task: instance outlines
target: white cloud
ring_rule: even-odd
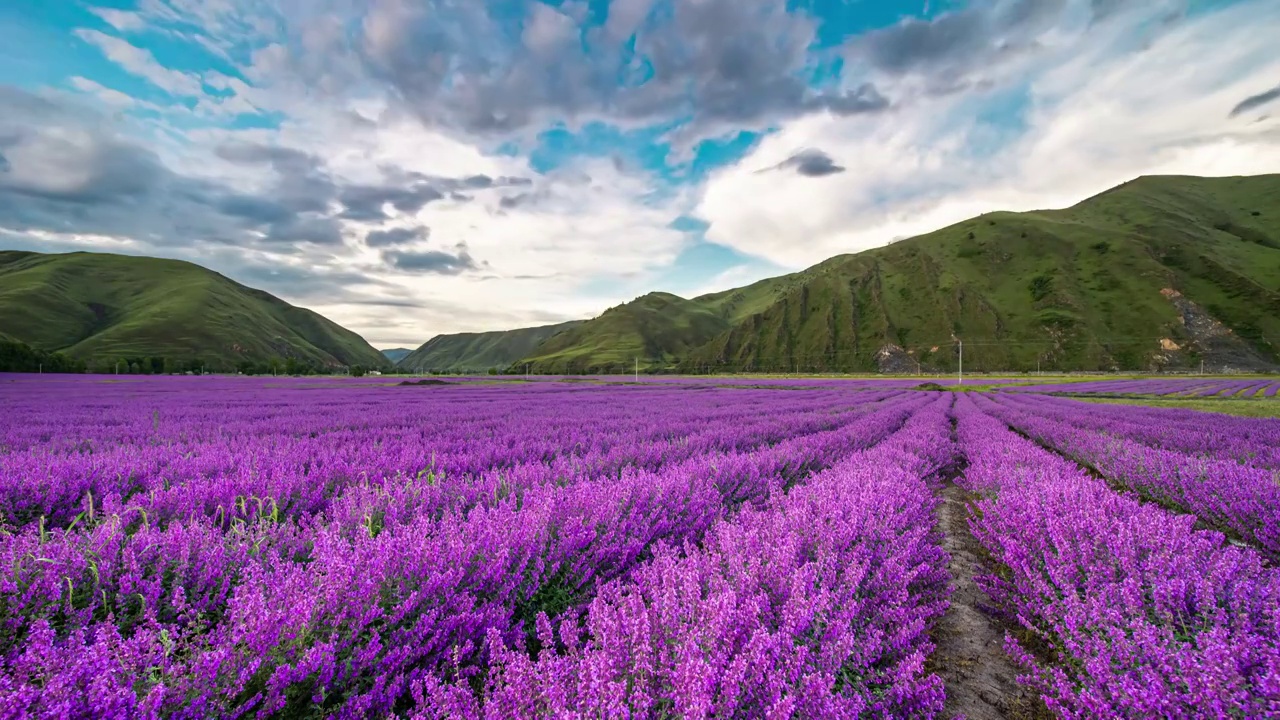
[[[89,10],[120,32],[134,32],[146,28],[146,22],[139,14],[134,12],[110,8],[90,7]]]
[[[648,208],[640,199],[648,186],[618,173],[609,162],[584,164],[582,169],[592,180],[539,178],[533,187],[520,189],[537,197],[519,208],[505,209],[498,206],[502,192],[479,191],[469,203],[437,202],[427,206],[413,219],[431,228],[431,236],[424,248],[452,251],[454,243],[463,243],[475,260],[489,263],[481,272],[447,277],[395,272],[380,266],[376,251],[364,248],[353,251],[359,262],[403,296],[420,301],[425,307],[419,311],[404,309],[392,314],[396,323],[414,315],[419,319],[417,343],[444,332],[494,330],[540,324],[557,319],[586,318],[637,295],[636,288],[652,282],[655,274],[674,261],[687,237],[667,227],[674,214],[672,208]],[[374,342],[403,343],[412,339],[368,316],[368,308],[325,307],[333,318],[361,324]],[[584,287],[606,281],[613,287],[612,291],[584,293]],[[473,164],[474,172],[485,172],[490,166]],[[470,308],[465,314],[456,313],[454,306]]]
[[[150,51],[136,46],[123,39],[107,35],[96,30],[80,29],[75,32],[81,39],[99,48],[106,57],[119,65],[128,72],[142,78],[173,95],[192,97],[202,96],[204,92],[199,79],[192,75],[170,69],[159,63]]]
[[[137,106],[140,102],[132,96],[102,85],[96,82],[80,76],[75,76],[70,79],[71,86],[80,91],[94,96],[107,105],[116,109],[125,109]]]
[[[710,223],[709,239],[787,267],[802,268],[831,256],[878,247],[898,238],[922,234],[988,211],[1064,207],[1142,174],[1251,175],[1280,170],[1280,122],[1251,116],[1227,119],[1237,102],[1280,77],[1280,59],[1272,39],[1280,36],[1280,11],[1273,3],[1251,2],[1192,18],[1136,50],[1122,47],[1134,27],[1060,38],[1053,53],[1027,60],[1021,77],[1029,102],[1021,128],[1007,129],[979,120],[990,105],[1010,97],[954,95],[922,101],[886,115],[848,118],[813,116],[787,124],[741,162],[712,176],[695,212]],[[817,179],[779,171],[761,172],[807,146],[822,149],[848,172]]]
[[[745,264],[729,268],[709,278],[701,284],[684,291],[687,298],[694,298],[746,286],[761,280],[778,276],[777,271],[752,264]]]
[[[0,244],[6,249],[26,250],[45,253],[82,251],[139,255],[147,255],[146,246],[131,238],[112,236],[72,233],[62,233],[39,230],[17,231],[0,227]]]

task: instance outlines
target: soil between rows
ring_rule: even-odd
[[[985,552],[968,526],[970,494],[948,480],[939,494],[938,526],[943,535],[942,544],[951,557],[949,566],[953,587],[949,609],[934,630],[935,650],[930,659],[930,668],[945,681],[946,699],[944,718],[963,716],[969,720],[1037,719],[1053,717],[1038,696],[1017,683],[1018,668],[1002,648],[1008,624],[985,607],[986,596],[974,581]]]

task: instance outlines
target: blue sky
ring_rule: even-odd
[[[509,328],[589,316],[654,289],[695,296],[805,267],[836,254],[865,250],[995,209],[1059,208],[1142,173],[1239,174],[1280,171],[1280,64],[1270,39],[1280,36],[1280,5],[1264,0],[912,0],[218,0],[11,0],[0,8],[0,247],[55,251],[88,249],[189,259],[322,312],[384,347],[417,345],[438,333]]]

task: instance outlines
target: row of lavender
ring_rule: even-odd
[[[914,413],[903,427],[873,448],[852,454],[787,493],[773,493],[764,504],[716,521],[701,544],[665,544],[632,577],[605,585],[584,612],[554,623],[544,615],[537,617],[537,653],[510,648],[491,632],[497,659],[481,706],[470,692],[426,683],[414,692],[427,705],[421,717],[561,717],[585,715],[608,717],[874,717],[932,716],[942,708],[943,689],[938,678],[923,669],[930,650],[929,627],[947,608],[947,558],[933,535],[935,503],[927,480],[954,461],[947,398],[938,398]]]
[[[669,702],[696,714],[713,706],[751,715],[753,708],[927,710],[941,702],[938,681],[922,671],[929,620],[945,607],[945,557],[931,539],[931,499],[923,479],[951,458],[945,396],[839,390],[776,391],[541,386],[452,388],[291,386],[201,381],[3,387],[7,415],[0,419],[0,511],[4,524],[0,586],[0,706],[19,715],[122,717],[264,716],[301,711],[357,717],[417,709],[429,715],[479,714],[511,717],[525,701],[544,707],[631,707],[642,716]],[[745,674],[715,690],[704,687],[711,657],[697,657],[705,622],[692,622],[672,593],[701,587],[729,594],[705,598],[704,620],[730,597],[756,597],[750,617],[717,618],[745,632],[715,656]],[[615,690],[569,688],[588,671],[615,668],[619,652],[643,662],[652,684],[640,688],[631,671],[613,679]],[[620,649],[605,617],[641,623],[673,642],[633,634]],[[757,684],[788,648],[791,673]],[[856,597],[867,609],[834,623],[828,617]],[[753,556],[770,574],[743,572]]]
[[[141,511],[152,521],[166,520],[190,506],[224,521],[261,514],[263,498],[273,499],[270,512],[285,516],[321,512],[351,483],[403,486],[403,479],[443,475],[496,481],[486,470],[499,467],[506,479],[613,473],[624,467],[654,468],[678,455],[689,457],[712,450],[743,449],[836,426],[840,417],[829,411],[852,404],[845,393],[806,393],[779,415],[761,407],[769,395],[745,394],[703,403],[684,392],[672,391],[635,396],[594,393],[588,388],[526,387],[518,389],[486,387],[447,392],[412,388],[335,388],[322,392],[246,384],[233,380],[222,384],[188,383],[186,392],[162,385],[157,393],[110,386],[114,394],[79,401],[87,386],[70,386],[64,398],[48,392],[32,394],[29,406],[15,397],[13,421],[0,429],[0,513],[14,525],[42,516],[55,527],[69,522],[94,499],[97,511],[113,514]],[[880,400],[884,393],[862,396],[862,400]]]
[[[1208,422],[1203,414],[1183,410],[1104,407],[1047,397],[997,396],[996,400],[978,399],[986,411],[1035,441],[1093,470],[1112,484],[1170,509],[1193,514],[1201,521],[1258,548],[1273,561],[1280,560],[1280,420],[1216,417]]]
[[[1039,395],[997,393],[989,396],[1002,405],[1020,408],[1032,413],[1069,421],[1082,427],[1137,441],[1150,446],[1213,458],[1229,459],[1259,467],[1280,468],[1280,421],[1205,413],[1181,408],[1106,405]]]
[[[1197,398],[1242,398],[1265,399],[1274,398],[1280,391],[1280,382],[1274,379],[1254,378],[1237,380],[1176,378],[1178,379],[1130,379],[1040,384],[1026,384],[1009,387],[1014,392],[1082,394],[1174,396]]]
[[[991,573],[979,579],[985,590],[1023,629],[1021,636],[1008,638],[1006,648],[1028,669],[1029,678],[1055,713],[1063,717],[1274,717],[1280,714],[1280,574],[1260,551],[1228,544],[1221,533],[1196,528],[1196,516],[1175,512],[1118,491],[1072,462],[1009,428],[1029,418],[982,396],[961,398],[957,405],[957,437],[969,464],[961,482],[980,497],[970,525],[993,559]]]

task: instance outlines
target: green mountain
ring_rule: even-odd
[[[540,343],[562,332],[580,325],[580,320],[553,325],[496,332],[454,334],[436,336],[397,362],[398,367],[414,371],[465,372],[482,372],[492,369],[505,369],[514,362],[532,352]]]
[[[213,367],[232,368],[241,361],[263,362],[274,358],[291,359],[323,366],[360,365],[377,368],[388,364],[381,354],[356,334],[307,309],[295,307],[263,291],[248,288],[208,269],[183,261],[94,253],[45,254],[0,250],[0,334],[42,350],[60,351],[73,358],[107,360],[123,357],[161,356],[181,360],[198,357]]]
[[[626,363],[637,355],[645,365],[685,371],[879,371],[954,370],[959,360],[955,338],[964,342],[964,367],[971,370],[1089,370],[1193,367],[1271,369],[1280,356],[1280,175],[1231,178],[1143,177],[1064,210],[989,214],[919,237],[861,253],[834,257],[805,271],[690,300],[662,294],[662,308],[644,298],[612,310],[532,352],[527,360],[546,372],[581,371]]]
[[[608,310],[598,317],[548,339],[516,364],[520,367],[527,363],[533,372],[544,374],[572,374],[631,371],[638,364],[642,368],[666,367],[729,328],[730,324],[720,312],[668,293],[655,292]]]
[[[407,348],[382,349],[381,353],[389,362],[393,364],[397,363],[405,357],[412,353],[413,351]]]

